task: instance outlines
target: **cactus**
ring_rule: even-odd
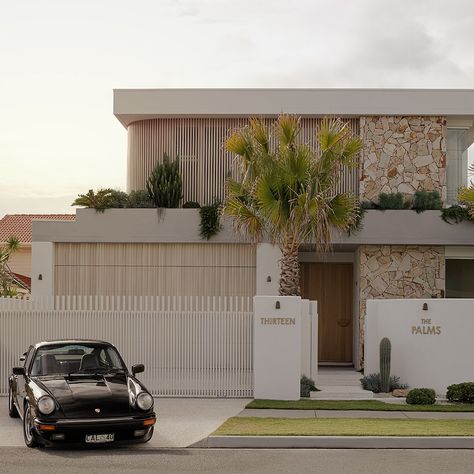
[[[384,337],[380,343],[380,371],[381,391],[384,393],[388,393],[390,390],[390,374],[391,352],[391,343],[388,338]]]
[[[178,159],[171,161],[166,152],[163,157],[163,162],[157,164],[147,181],[146,186],[148,194],[158,208],[177,208],[182,197],[182,180],[179,168],[179,163]]]

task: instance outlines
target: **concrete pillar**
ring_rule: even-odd
[[[54,244],[51,242],[32,242],[32,254],[31,291],[33,296],[54,296]]]
[[[300,380],[302,360],[302,331],[301,327],[302,313],[302,303],[300,297],[290,296],[255,296],[254,301],[254,398],[267,399],[296,400],[300,399]]]
[[[256,295],[279,295],[280,266],[279,261],[281,258],[281,252],[278,247],[268,243],[257,244],[256,257]]]

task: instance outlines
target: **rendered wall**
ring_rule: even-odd
[[[442,117],[428,117],[374,116],[372,117],[361,117],[360,131],[364,146],[362,159],[363,165],[361,171],[360,194],[361,200],[377,200],[379,193],[393,193],[399,192],[411,197],[417,189],[438,190],[444,202],[447,196],[446,179],[446,119]]]
[[[472,349],[472,340],[474,332],[474,299],[418,299],[414,300],[368,300],[367,306],[365,361],[365,373],[379,372],[379,343],[384,336],[391,340],[391,373],[400,377],[402,383],[407,383],[412,388],[423,387],[434,388],[439,396],[445,396],[447,385],[473,380]],[[427,310],[423,310],[423,303],[427,303]]]
[[[360,263],[359,284],[359,355],[364,354],[364,333],[366,309],[367,299],[408,298],[440,298],[444,296],[445,274],[445,249],[441,246],[414,246],[392,245],[361,245],[358,250],[358,258]]]

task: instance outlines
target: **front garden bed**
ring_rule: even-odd
[[[250,401],[246,408],[251,409],[280,409],[303,410],[355,410],[378,411],[409,411],[432,412],[474,412],[474,404],[445,404],[423,405],[413,405],[397,403],[387,403],[376,400],[358,400],[354,401],[336,400],[326,400],[304,399],[294,401],[282,400],[257,400]]]

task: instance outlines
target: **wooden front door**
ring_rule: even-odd
[[[353,327],[353,263],[325,263],[303,262],[301,266],[301,282],[302,298],[318,301],[318,314],[319,326],[318,330],[319,362],[352,363]]]

